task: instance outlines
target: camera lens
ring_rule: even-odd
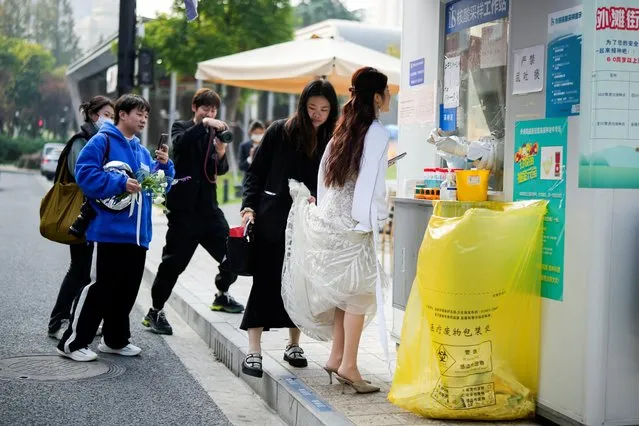
[[[224,131],[217,133],[216,137],[222,142],[227,144],[232,142],[233,140],[233,133],[229,130],[224,130]]]
[[[86,198],[81,207],[80,213],[74,222],[69,228],[68,233],[78,238],[82,238],[85,237],[88,228],[91,221],[97,216],[95,211]]]

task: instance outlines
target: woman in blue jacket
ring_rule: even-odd
[[[98,355],[88,348],[94,337],[100,322],[104,317],[103,336],[98,348],[99,352],[130,356],[138,355],[142,349],[129,343],[130,336],[129,315],[138,293],[143,273],[146,254],[152,234],[152,195],[144,193],[140,196],[141,186],[135,177],[141,172],[163,171],[170,181],[174,174],[173,164],[168,157],[168,145],[155,152],[157,161],[153,160],[148,150],[142,145],[135,134],[142,131],[146,125],[150,106],[144,98],[136,95],[124,95],[115,103],[115,124],[105,123],[100,130],[81,151],[75,170],[76,180],[82,191],[90,201],[95,213],[87,231],[87,240],[97,242],[96,281],[85,287],[77,297],[70,324],[57,347],[59,354],[77,361],[93,361]],[[97,201],[129,194],[134,206],[118,211],[106,208]],[[114,164],[119,164],[119,170],[128,169],[129,174],[105,169]]]

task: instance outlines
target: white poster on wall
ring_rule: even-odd
[[[399,105],[398,124],[403,125],[432,125],[435,121],[435,83],[431,84],[423,84],[415,89],[402,90],[399,95]]]
[[[460,84],[461,56],[455,56],[457,57],[446,58],[444,64],[444,81],[443,100],[444,108],[456,108],[459,106]]]
[[[594,67],[592,75],[592,89],[590,137],[581,138],[581,158],[579,174],[579,187],[587,188],[639,189],[639,11],[636,0],[597,0],[594,33]]]
[[[504,26],[501,22],[494,25],[488,26],[482,28],[480,59],[480,69],[504,66],[506,65],[507,53],[507,42],[506,35],[503,29]]]
[[[545,54],[545,45],[538,45],[514,51],[513,94],[522,94],[538,92],[542,91],[544,86]]]

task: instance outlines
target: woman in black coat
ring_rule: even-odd
[[[307,361],[299,344],[300,332],[285,311],[281,296],[281,281],[285,244],[285,229],[292,200],[289,193],[288,180],[294,179],[305,184],[314,196],[308,202],[315,202],[319,164],[327,144],[332,136],[338,113],[338,100],[333,86],[326,80],[315,80],[307,85],[300,96],[296,114],[289,119],[274,122],[268,129],[245,176],[243,201],[241,212],[243,223],[254,221],[255,249],[255,262],[253,274],[253,284],[240,329],[248,330],[249,340],[249,352],[242,366],[243,373],[256,377],[262,377],[261,335],[263,330],[274,328],[290,328],[290,340],[285,350],[284,359],[294,367],[307,367]]]

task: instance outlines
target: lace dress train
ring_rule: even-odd
[[[366,315],[365,325],[371,321],[376,311],[376,281],[378,267],[372,232],[359,232],[352,229],[358,224],[351,218],[352,204],[355,185],[354,181],[347,182],[343,188],[329,188],[324,195],[319,206],[307,202],[311,192],[302,184],[292,180],[289,184],[293,204],[287,221],[284,265],[282,275],[282,298],[286,309],[292,321],[306,334],[318,340],[330,340],[333,335],[333,322],[336,308],[352,313]],[[387,289],[388,283],[386,276],[382,274],[382,287]]]

